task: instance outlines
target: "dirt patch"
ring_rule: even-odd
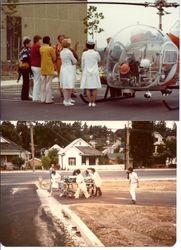
[[[82,203],[71,205],[70,208],[77,213],[88,226],[98,237],[102,241],[105,246],[173,246],[176,241],[176,208],[174,207],[153,206],[149,205],[141,206],[118,204]],[[141,181],[139,191],[150,191],[154,192],[163,191],[176,191],[176,181]],[[115,191],[128,191],[128,181],[107,181],[103,183],[102,189],[104,192]]]
[[[102,241],[105,246],[171,246],[175,244],[176,240],[176,209],[174,208],[138,206],[130,205],[117,205],[95,204],[82,204],[80,205],[72,205],[71,208],[73,210],[79,215],[88,226],[98,237]]]
[[[176,181],[174,180],[166,181],[162,180],[158,181],[147,181],[143,180],[145,181],[139,181],[139,190],[146,191],[176,191]],[[104,183],[103,181],[102,189],[105,190],[118,190],[127,191],[128,189],[129,184],[128,181],[105,181]]]

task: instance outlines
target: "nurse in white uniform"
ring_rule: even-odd
[[[129,167],[131,168],[128,168],[128,175],[130,187],[130,194],[132,199],[132,203],[135,204],[136,204],[136,190],[139,186],[138,176],[136,172],[133,171],[133,168]]]
[[[98,64],[100,61],[100,56],[98,52],[94,50],[95,44],[93,41],[88,41],[86,44],[87,51],[83,52],[81,60],[82,76],[81,80],[81,84],[80,88],[82,89],[86,89],[86,93],[89,101],[89,107],[95,107],[96,105],[95,103],[97,95],[97,89],[100,88],[101,88],[101,83],[99,73]]]
[[[63,49],[60,53],[60,57],[62,62],[60,73],[60,83],[62,84],[64,99],[63,104],[66,106],[70,106],[74,105],[72,98],[71,100],[71,95],[73,88],[74,90],[76,79],[76,66],[77,61],[72,52],[69,48],[70,48],[70,39],[64,39],[62,43]]]

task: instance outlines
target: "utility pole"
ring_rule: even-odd
[[[127,125],[125,123],[125,138],[126,136],[125,141],[125,169],[127,170],[129,167],[129,150],[130,152],[129,147],[129,134],[130,136],[129,129],[129,122],[128,120]]]
[[[30,134],[31,148],[32,159],[32,163],[33,173],[35,172],[35,164],[34,157],[35,159],[35,155],[34,151],[35,153],[34,147],[34,143],[33,130],[33,126],[32,122],[29,122],[30,126]]]

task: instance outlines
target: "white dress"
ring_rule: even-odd
[[[60,82],[64,90],[65,89],[71,89],[75,87],[76,77],[76,67],[75,65],[77,62],[76,58],[74,57],[72,52],[67,48],[65,48],[60,52],[60,56],[62,63],[60,73]]]
[[[94,89],[101,88],[101,84],[99,75],[98,64],[100,61],[100,56],[98,52],[92,49],[84,52],[83,51],[81,62],[82,73],[81,84],[80,88],[83,89]]]

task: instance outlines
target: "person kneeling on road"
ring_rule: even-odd
[[[75,196],[75,199],[79,199],[80,191],[82,191],[85,197],[88,198],[90,197],[87,191],[86,183],[85,183],[83,175],[82,175],[80,170],[78,169],[76,172],[76,178],[77,188],[76,192],[74,196]]]

